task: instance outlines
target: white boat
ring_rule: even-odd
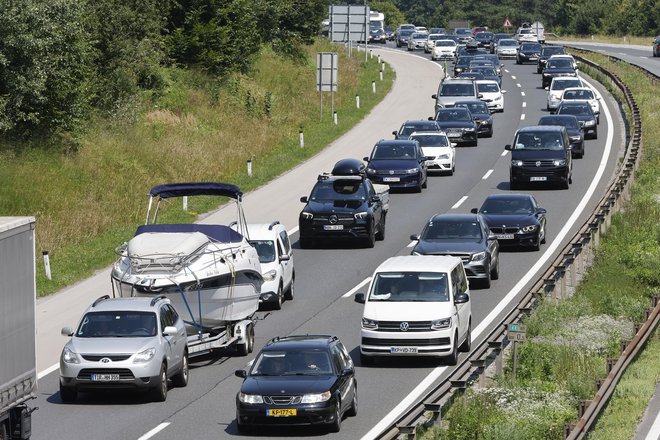
[[[145,225],[139,226],[133,238],[115,250],[119,256],[112,271],[113,294],[121,296],[154,296],[166,295],[187,324],[189,333],[202,333],[222,328],[229,323],[244,319],[256,312],[263,280],[257,251],[250,245],[242,205],[242,192],[235,185],[211,182],[179,183],[159,185],[151,189]],[[190,224],[157,224],[158,210],[163,199],[197,195],[218,195],[232,198],[236,203],[238,214],[236,230],[224,225]],[[157,199],[156,207],[150,220],[154,199]]]

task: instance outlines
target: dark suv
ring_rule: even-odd
[[[524,183],[557,183],[564,189],[568,189],[572,179],[572,164],[570,140],[566,128],[561,126],[542,126],[538,125],[521,128],[516,132],[513,145],[506,145],[505,149],[511,151],[510,181],[510,188],[514,189]]]
[[[248,431],[251,427],[261,425],[326,425],[334,432],[339,432],[343,415],[356,416],[358,407],[357,384],[353,362],[346,348],[336,336],[314,335],[275,337],[263,347],[249,370],[236,370],[235,375],[245,379],[236,398],[236,417],[237,427],[240,432]]]
[[[374,147],[370,156],[362,159],[367,162],[366,175],[375,184],[388,185],[392,188],[411,188],[417,192],[421,192],[423,188],[427,188],[427,170],[426,159],[420,145],[416,140],[380,140]]]

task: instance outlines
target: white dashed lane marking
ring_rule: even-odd
[[[451,207],[451,209],[456,209],[462,205],[465,200],[467,200],[468,196],[463,196],[462,198]]]
[[[523,96],[525,96],[525,92],[523,91],[521,91],[521,96],[525,97]]]
[[[521,114],[520,120],[525,120],[525,114]]]
[[[486,180],[493,172],[495,170],[491,169],[489,170],[488,170],[482,178],[482,180]]]
[[[522,105],[523,108],[527,107],[526,106],[526,102],[523,102]]]

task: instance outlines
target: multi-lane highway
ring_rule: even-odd
[[[506,60],[503,81],[506,111],[495,115],[495,135],[489,139],[480,139],[478,147],[458,148],[455,176],[432,176],[423,193],[392,193],[386,238],[371,250],[344,246],[304,250],[295,247],[296,297],[279,311],[261,314],[256,329],[256,350],[273,336],[306,333],[337,334],[349,349],[358,369],[359,416],[345,419],[340,433],[331,435],[338,439],[370,438],[428,386],[442,378],[450,368],[441,361],[410,359],[379,363],[371,368],[359,365],[358,347],[362,306],[353,301],[351,293],[366,290],[366,281],[376,266],[390,256],[410,254],[409,234],[418,233],[430,215],[440,212],[466,212],[479,205],[488,194],[509,191],[508,177],[509,159],[503,146],[511,142],[516,128],[533,124],[545,113],[545,94],[533,65],[518,66]],[[92,299],[110,292],[109,269],[61,293],[38,302],[38,360],[40,372],[38,411],[33,417],[33,439],[79,439],[91,435],[99,439],[180,439],[186,437],[205,439],[229,438],[238,435],[234,419],[234,399],[241,382],[233,374],[255,356],[243,358],[216,356],[194,362],[188,387],[171,389],[166,403],[153,403],[141,395],[119,393],[92,395],[83,393],[76,404],[63,404],[59,398],[57,370],[52,368],[66,339],[58,334],[62,325],[74,325]],[[490,289],[472,289],[473,339],[478,340],[500,312],[528,287],[593,210],[612,174],[624,142],[623,125],[615,103],[601,86],[591,82],[604,97],[598,140],[587,140],[585,158],[574,161],[573,184],[570,189],[528,189],[548,211],[547,242],[539,252],[502,252],[499,278]],[[268,222],[278,218],[297,240],[297,218],[302,205],[298,199],[309,192],[319,172],[329,171],[336,160],[348,157],[360,158],[367,155],[376,141],[387,137],[407,119],[425,119],[433,113],[433,95],[443,74],[439,64],[427,60],[420,51],[413,54],[390,48],[375,50],[398,72],[392,92],[356,127],[313,158],[245,197],[245,210],[249,222]],[[323,429],[268,429],[255,430],[254,436],[300,437],[329,435]],[[202,220],[206,223],[229,223],[232,210],[222,209]]]

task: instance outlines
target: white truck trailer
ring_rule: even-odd
[[[36,360],[36,326],[35,239],[34,230],[36,220],[32,217],[0,217],[0,440],[20,440],[29,439],[31,434],[31,414],[33,410],[25,404],[36,397],[37,383]]]

